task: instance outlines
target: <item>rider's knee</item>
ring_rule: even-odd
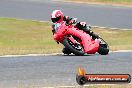
[[[76,25],[77,28],[81,30],[88,28],[87,27],[87,26],[86,22],[78,22]]]

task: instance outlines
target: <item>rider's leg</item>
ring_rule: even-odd
[[[75,27],[76,27],[81,30],[82,30],[91,36],[92,36],[92,37],[94,40],[99,38],[100,37],[91,30],[91,26],[86,24],[86,22],[80,22],[76,24]]]

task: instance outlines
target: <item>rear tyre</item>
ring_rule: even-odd
[[[99,54],[103,55],[107,55],[109,53],[109,49],[108,49],[106,44],[100,44],[98,51]]]
[[[109,46],[105,40],[102,39],[104,38],[99,37],[100,41],[101,39],[100,45],[98,51],[99,54],[103,55],[107,55],[109,52]]]
[[[67,38],[63,40],[63,45],[67,48],[74,54],[78,56],[83,56],[85,54],[81,45],[79,45],[77,46],[82,48],[81,49],[77,49],[73,43],[72,45],[72,42],[68,39]]]

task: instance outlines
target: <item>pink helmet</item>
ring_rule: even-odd
[[[53,23],[57,22],[58,23],[63,21],[64,15],[61,11],[62,10],[54,10],[51,15],[51,19]]]

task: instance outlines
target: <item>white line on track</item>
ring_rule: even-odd
[[[49,87],[39,87],[42,88],[87,88],[85,87],[89,88],[87,87],[98,86],[108,86],[121,85],[131,85],[132,83],[127,83],[129,84],[125,83],[127,84],[91,84],[82,86],[78,85],[72,86],[61,86]]]
[[[117,51],[111,51],[114,52],[132,52],[132,50],[119,50]]]
[[[63,55],[63,53],[53,53],[49,54],[33,54],[21,55],[6,55],[0,56],[1,57],[16,57],[29,56],[46,56],[59,55]],[[116,51],[110,51],[110,53],[115,52],[132,52],[132,50],[120,50]]]
[[[47,56],[58,55],[62,55],[62,53],[54,53],[50,54],[33,54],[21,55],[6,55],[0,56],[1,57],[16,57],[29,56]]]

